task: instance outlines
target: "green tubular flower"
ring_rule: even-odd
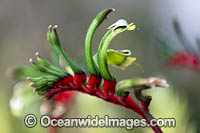
[[[146,84],[146,79],[140,78],[133,78],[135,79],[131,79],[123,80],[119,82],[118,83],[116,87],[116,92],[118,96],[125,97],[129,94],[132,89],[136,87],[143,86]]]
[[[144,78],[135,78],[131,79],[123,80],[119,82],[118,83],[116,87],[116,91],[118,96],[120,96],[124,97],[128,95],[133,88],[135,90],[135,94],[138,95],[135,97],[139,97],[140,100],[140,97],[144,97],[146,96],[142,94],[141,91],[145,89],[153,88],[157,87],[168,88],[169,86],[166,81],[166,80],[161,79],[153,77],[151,77],[146,79]],[[138,91],[139,93],[136,92]],[[140,89],[137,89],[138,88]],[[141,96],[142,95],[144,96]]]
[[[99,72],[95,63],[93,59],[92,52],[92,39],[96,30],[105,19],[110,12],[114,11],[114,9],[112,8],[108,8],[110,9],[106,9],[100,12],[93,20],[88,29],[85,40],[85,54],[86,58],[90,73],[94,75],[99,75]]]
[[[100,70],[100,72],[103,78],[107,80],[115,80],[115,77],[110,73],[108,69],[107,54],[107,49],[111,41],[115,36],[124,31],[129,30],[133,30],[135,29],[135,25],[132,24],[134,23],[132,23],[128,25],[128,22],[127,24],[126,20],[121,19],[119,20],[108,28],[109,30],[107,32],[103,37],[100,43],[100,44],[97,54],[97,63]]]
[[[56,29],[57,29],[57,25],[56,24],[53,28],[50,24],[49,28],[48,26],[47,39],[50,43],[53,48],[58,54],[64,58],[64,59],[76,74],[83,73],[85,72],[76,64],[70,59],[64,50],[61,46],[58,35]]]
[[[35,55],[37,60],[39,64],[52,70],[60,73],[66,74],[66,72],[59,68],[53,65],[48,61],[40,57],[38,52],[36,52]]]
[[[41,75],[43,76],[33,78],[29,77],[27,77],[27,80],[29,80],[33,82],[39,81],[43,79],[45,79],[49,81],[53,81],[51,82],[59,80],[58,79],[58,77],[51,75]]]
[[[38,88],[42,87],[47,86],[48,83],[51,83],[49,81],[45,79],[41,79],[41,80],[35,82],[31,82],[30,85],[31,86],[37,88]]]
[[[48,89],[53,86],[53,82],[44,82],[46,81],[39,83],[38,84],[36,87],[37,89],[46,88],[42,90],[44,90]]]
[[[45,90],[41,90],[37,89],[36,94],[38,96],[44,97],[45,99],[44,95],[49,91]]]
[[[49,68],[42,66],[39,64],[34,63],[32,59],[29,59],[29,61],[32,65],[32,66],[36,71],[40,71],[40,72],[52,75],[59,77],[65,77],[66,75],[67,74],[60,73],[49,69]]]
[[[61,78],[63,78],[69,75],[65,72],[61,70],[55,66],[54,66],[48,62],[49,61],[43,59],[39,57],[38,52],[36,53],[37,61],[41,64],[38,64],[34,63],[32,59],[29,59],[29,61],[32,65],[32,67],[36,70],[41,72],[45,74],[34,78],[28,77],[27,76],[27,80],[31,81],[31,83],[29,85],[32,87],[34,87],[34,93],[36,90],[36,94],[42,96],[44,96],[44,94],[48,93],[49,89],[51,89],[53,87],[54,83],[55,83]]]
[[[52,48],[51,47],[50,55],[51,53],[50,57],[53,64],[57,67],[63,70],[60,63],[60,58],[61,58],[59,54]]]

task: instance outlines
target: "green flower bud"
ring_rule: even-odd
[[[32,65],[32,67],[36,70],[41,72],[44,73],[52,75],[59,77],[64,77],[67,75],[53,71],[43,66],[42,66],[39,64],[34,63],[32,59],[30,57],[29,61]]]
[[[40,57],[38,52],[36,52],[35,55],[37,60],[39,64],[50,69],[59,73],[67,74],[63,71],[63,70],[53,65],[48,61]]]
[[[57,29],[57,25],[56,24],[53,28],[51,25],[48,28],[47,37],[47,41],[48,39],[53,49],[65,60],[72,69],[74,72],[75,73],[84,73],[84,71],[76,64],[69,58],[67,54],[61,46],[58,35],[56,29]]]
[[[45,79],[49,81],[53,81],[51,82],[56,81],[59,79],[59,78],[55,76],[51,75],[41,75],[43,76],[33,78],[29,77],[27,77],[27,80],[29,80],[33,82],[36,82],[40,80]]]

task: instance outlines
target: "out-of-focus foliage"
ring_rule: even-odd
[[[194,71],[200,72],[200,49],[196,49],[196,47],[192,45],[183,32],[181,27],[178,21],[174,19],[173,23],[173,27],[177,37],[180,42],[182,46],[182,48],[177,48],[177,44],[167,39],[159,39],[158,44],[161,57],[164,57],[167,63],[166,64],[171,66],[180,67],[184,67],[192,69]],[[195,38],[197,47],[199,47],[199,39],[197,38]]]
[[[193,121],[189,112],[189,108],[188,101],[187,97],[182,94],[177,93],[174,89],[170,88],[158,88],[156,89],[148,90],[148,94],[149,92],[151,94],[153,98],[152,102],[150,106],[150,109],[157,119],[158,118],[175,118],[176,122],[176,127],[170,127],[172,128],[166,127],[167,128],[164,127],[162,128],[164,132],[169,133],[195,133],[197,130],[197,128]]]
[[[26,114],[30,112],[30,110],[34,110],[32,109],[37,107],[36,105],[34,108],[34,102],[39,102],[40,99],[32,92],[32,88],[29,86],[29,82],[25,81],[22,81],[18,83],[14,86],[13,91],[14,91],[12,99],[10,101],[11,113],[12,111],[13,115],[18,116],[24,116],[22,115]],[[35,110],[37,110],[36,108]],[[33,108],[30,108],[31,107]]]

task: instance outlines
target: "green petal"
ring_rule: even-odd
[[[137,59],[133,57],[129,57],[129,55],[132,53],[128,50],[121,50],[117,51],[112,49],[108,49],[110,50],[107,50],[107,58],[108,64],[110,64],[114,66],[123,70],[130,65]]]

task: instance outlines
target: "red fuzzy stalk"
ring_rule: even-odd
[[[87,78],[85,74],[75,74],[74,79],[72,76],[68,76],[63,79],[61,79],[57,82],[54,85],[47,93],[45,96],[46,96],[46,99],[49,99],[56,95],[56,94],[60,94],[61,92],[65,92],[78,91],[104,100],[110,103],[125,107],[132,110],[138,114],[142,117],[146,119],[148,123],[149,123],[151,119],[152,118],[148,117],[152,115],[147,111],[146,111],[141,107],[137,104],[135,102],[132,98],[131,96],[124,97],[120,97],[115,94],[115,88],[116,82],[114,81],[105,80],[103,85],[104,91],[102,91],[99,89],[95,89],[96,86],[98,88],[100,84],[100,78],[93,75],[91,75],[89,82],[90,86],[87,86],[85,82],[86,82],[86,78]],[[152,126],[151,128],[157,133],[162,133],[162,132],[159,126],[154,127]],[[58,97],[54,99],[61,100],[62,100],[62,96],[61,98]],[[63,93],[66,97],[69,95],[65,95],[68,93]],[[94,81],[96,83],[91,83]],[[145,107],[149,107],[147,106],[145,105]],[[97,85],[94,84],[97,83]]]
[[[99,89],[99,88],[101,84],[102,78],[101,77],[97,77],[97,76],[91,74],[89,80],[89,87],[92,88]]]
[[[149,111],[149,107],[151,100],[146,102],[141,102],[141,105],[145,111],[146,110],[148,113]]]
[[[115,94],[116,81],[110,80],[104,80],[104,82],[103,87],[106,94],[112,93],[110,94]]]
[[[71,105],[74,100],[77,93],[78,92],[72,91],[66,91],[68,92],[63,92],[56,95],[55,95],[54,99],[54,103],[57,104],[66,104],[64,105],[68,104],[66,105]]]
[[[49,92],[45,94],[46,100],[49,100],[50,99],[57,94],[65,91],[66,90],[62,87],[65,86],[66,89],[66,87],[71,88],[71,86],[67,83],[73,82],[74,81],[72,76],[70,75],[68,75],[68,76],[59,80],[58,82],[54,83],[54,86],[48,91]]]
[[[74,77],[74,83],[76,86],[80,86],[81,84],[86,82],[87,78],[86,74],[85,73],[81,73],[79,74],[75,74]]]

